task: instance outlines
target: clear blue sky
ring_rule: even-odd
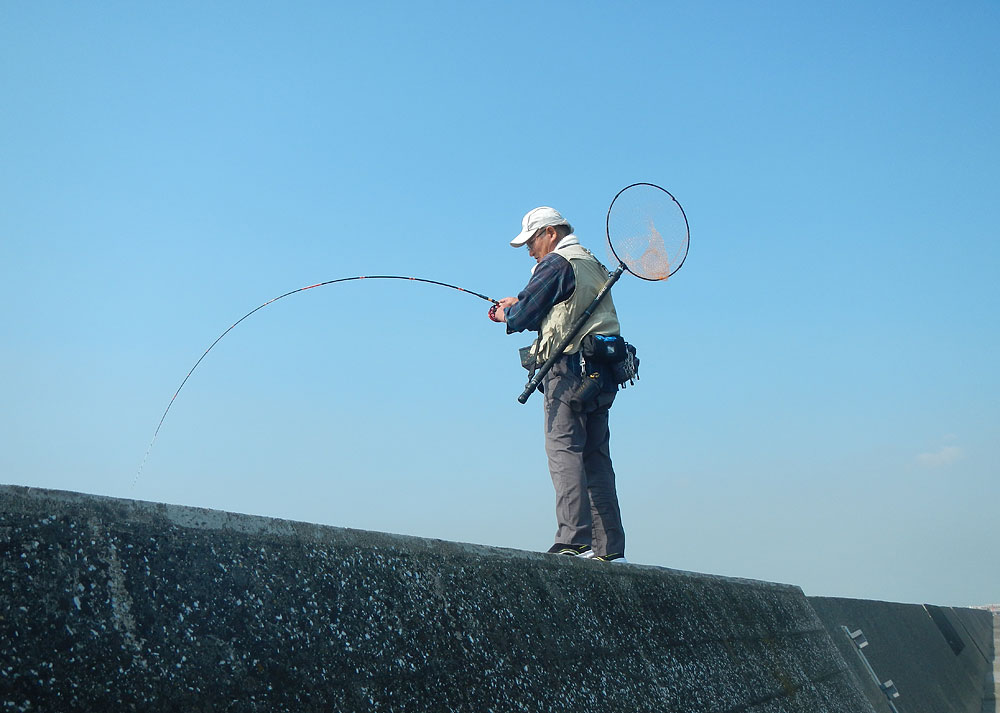
[[[261,310],[218,344],[177,398],[138,483],[134,476],[160,416],[185,373],[220,332],[253,307],[295,287],[358,274],[402,274],[452,282],[495,297],[516,294],[529,277],[530,258],[507,245],[525,210],[554,205],[573,222],[582,241],[604,254],[604,215],[615,192],[632,181],[654,181],[672,190],[687,210],[692,232],[689,262],[666,284],[624,277],[614,290],[625,336],[639,347],[643,380],[613,407],[613,452],[633,562],[797,584],[810,594],[953,604],[1000,602],[1000,569],[996,565],[1000,496],[1000,289],[1000,4],[969,2],[472,3],[54,2],[0,4],[0,374],[0,482],[216,508],[351,527],[534,550],[547,549],[555,529],[552,491],[543,454],[540,401],[515,402],[525,382],[516,349],[530,341],[486,320],[487,303],[457,292],[412,283],[355,282],[304,292]]]

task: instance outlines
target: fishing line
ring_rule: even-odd
[[[415,277],[391,275],[369,275],[334,279],[299,288],[280,295],[258,306],[239,319],[223,332],[205,351],[188,372],[171,398],[161,417],[134,479],[132,486],[136,484],[165,419],[176,398],[192,374],[212,349],[231,331],[242,322],[258,311],[279,300],[294,294],[319,287],[342,282],[370,279],[385,279],[404,280],[435,285],[466,293],[492,303],[495,307],[499,301],[485,295],[454,285],[439,281]]]

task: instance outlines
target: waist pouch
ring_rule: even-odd
[[[521,366],[533,374],[537,367],[536,357],[534,351],[535,344],[532,344],[519,349],[519,354]]]
[[[621,336],[594,335],[587,335],[583,340],[581,345],[584,357],[595,364],[616,364],[626,359],[626,348],[627,344]]]
[[[627,384],[632,386],[639,377],[639,359],[635,347],[627,342],[625,345],[626,352],[623,360],[612,365],[612,370],[615,380],[621,388],[625,388]]]
[[[601,371],[609,374],[616,385],[623,388],[628,384],[633,385],[638,377],[639,361],[635,347],[627,342],[620,336],[588,335],[582,342],[583,354],[588,363],[604,367]]]

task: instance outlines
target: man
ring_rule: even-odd
[[[578,333],[569,343],[539,386],[544,396],[545,440],[548,463],[556,495],[557,532],[551,553],[591,557],[607,561],[624,561],[625,541],[609,448],[608,410],[618,388],[606,365],[593,364],[581,357],[582,346],[590,335],[616,336],[621,332],[612,299],[607,294]],[[610,275],[602,264],[579,243],[569,222],[554,208],[538,207],[524,215],[521,232],[509,243],[516,248],[527,244],[529,255],[537,261],[530,280],[517,297],[504,297],[491,315],[497,321],[506,322],[508,333],[532,330],[540,333],[532,349],[537,367],[544,363],[590,305]],[[580,404],[580,387],[592,375],[599,377],[597,393]]]

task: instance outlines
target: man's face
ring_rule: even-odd
[[[557,231],[552,226],[540,229],[526,244],[530,255],[538,262],[552,251],[555,247],[559,240]]]

